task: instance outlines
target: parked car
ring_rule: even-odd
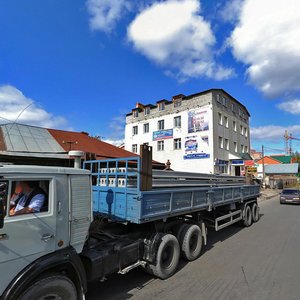
[[[290,203],[295,203],[300,204],[300,191],[297,189],[283,189],[280,195],[280,202],[281,204]]]

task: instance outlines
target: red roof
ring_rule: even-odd
[[[54,138],[64,149],[67,152],[71,150],[79,150],[83,151],[87,153],[92,153],[96,154],[96,159],[114,158],[131,157],[136,156],[136,154],[120,148],[105,142],[89,136],[87,133],[81,132],[63,131],[65,130],[48,129],[49,132]]]

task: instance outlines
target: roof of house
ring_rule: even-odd
[[[136,156],[136,154],[115,146],[93,137],[89,136],[88,133],[82,132],[76,132],[60,130],[52,129],[48,129],[49,132],[60,145],[67,152],[71,150],[80,150],[85,152],[94,153],[96,154],[97,159],[112,158],[131,157]]]
[[[297,174],[299,165],[298,163],[294,163],[292,164],[282,164],[266,165],[265,168],[265,173],[268,174]]]
[[[264,157],[260,159],[255,163],[260,164],[262,164],[263,163],[267,165],[268,164],[272,165],[273,164],[280,164],[282,163],[278,160],[268,156],[264,156]]]
[[[97,159],[110,158],[132,157],[137,155],[130,152],[97,139],[90,136],[84,132],[78,132],[50,129],[13,123],[14,124],[8,124],[0,125],[0,154],[8,156],[41,157],[62,158],[69,159],[68,152],[71,150],[79,150],[90,153],[94,153]]]
[[[292,159],[292,156],[290,155],[270,155],[270,157],[279,161],[282,163],[287,164],[287,163],[291,163]]]

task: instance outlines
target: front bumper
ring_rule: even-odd
[[[299,198],[295,199],[291,198],[281,198],[280,196],[280,203],[285,204],[290,204],[288,203],[293,204],[300,204],[300,200]]]

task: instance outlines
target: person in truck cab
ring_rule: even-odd
[[[46,200],[46,195],[44,191],[39,187],[39,181],[24,181],[18,183],[16,187],[15,193],[11,196],[15,199],[13,199],[13,203],[11,203],[10,215],[17,215],[31,213],[36,213],[41,211],[44,206],[45,208]]]

